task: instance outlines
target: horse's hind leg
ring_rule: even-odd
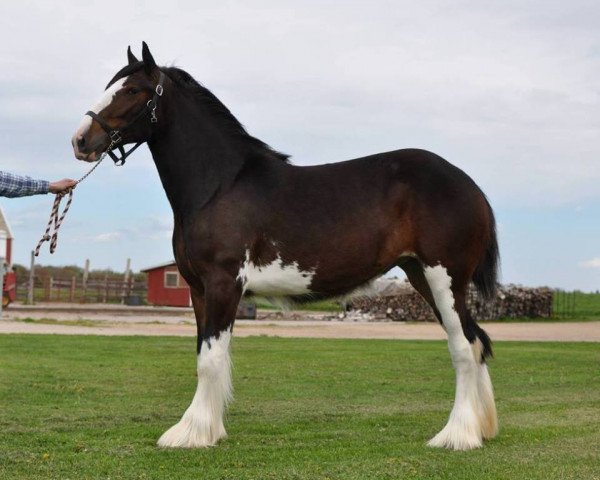
[[[424,267],[423,272],[428,284],[434,302],[441,317],[443,325],[448,335],[448,344],[452,360],[456,373],[456,383],[455,402],[447,424],[428,444],[435,447],[443,447],[459,450],[464,450],[481,447],[483,438],[493,438],[497,429],[497,422],[491,382],[484,361],[484,353],[489,352],[489,340],[485,334],[468,315],[465,303],[466,284],[453,284],[453,279],[441,264],[434,267]]]
[[[404,257],[397,265],[402,268],[406,274],[409,281],[414,288],[432,308],[437,319],[443,325],[440,313],[435,303],[431,289],[426,279],[421,261],[413,257]]]
[[[466,324],[463,320],[463,330],[465,324],[472,333],[468,339],[472,346],[473,352],[477,366],[477,385],[479,397],[478,411],[482,435],[483,439],[490,439],[495,437],[498,432],[498,425],[497,414],[492,385],[486,361],[486,358],[492,356],[491,346],[491,342],[486,332],[480,328],[472,317],[467,308],[463,296],[458,295],[456,300],[459,305],[459,313],[461,320],[466,319]]]
[[[241,291],[235,279],[224,277],[208,283],[206,291],[206,297],[192,290],[192,298],[198,326],[197,366],[198,380],[197,389],[191,404],[179,422],[162,435],[158,442],[158,446],[187,448],[212,446],[226,436],[223,419],[226,406],[232,396],[231,368],[229,347],[235,315]]]

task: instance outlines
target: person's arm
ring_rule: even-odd
[[[0,171],[0,196],[12,198],[40,194],[46,194],[49,192],[57,194],[65,193],[70,189],[75,187],[77,182],[71,179],[65,179],[54,182],[49,182],[45,180],[36,180],[26,176],[22,176]]]
[[[49,192],[50,182],[43,180],[35,180],[26,176],[22,176],[0,171],[0,196],[12,198],[17,197],[28,196],[38,194],[45,194]]]

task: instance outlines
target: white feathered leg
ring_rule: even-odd
[[[455,402],[446,426],[433,438],[427,444],[434,447],[443,447],[458,450],[466,450],[481,447],[482,443],[482,429],[481,420],[484,410],[480,400],[480,389],[479,385],[480,369],[479,363],[476,359],[471,345],[464,335],[459,316],[455,308],[454,299],[451,288],[451,278],[444,267],[440,265],[435,267],[425,267],[424,273],[432,292],[437,307],[441,315],[443,324],[448,334],[448,345],[456,375],[456,383]]]
[[[482,437],[485,439],[490,439],[495,437],[498,432],[498,421],[493,389],[487,366],[484,362],[478,365],[478,389],[481,408],[481,414],[480,421],[482,432]]]
[[[183,448],[206,447],[215,445],[219,439],[226,437],[223,419],[224,412],[227,404],[232,399],[231,365],[229,346],[232,333],[228,331],[223,331],[218,338],[212,337],[202,342],[201,351],[198,357],[198,382],[197,389],[191,404],[179,422],[163,434],[158,441],[158,445],[162,447],[179,447]]]

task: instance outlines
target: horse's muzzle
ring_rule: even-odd
[[[77,159],[90,162],[96,161],[98,157],[97,153],[94,151],[86,151],[85,143],[82,136],[75,135],[71,141],[73,149],[74,154]]]
[[[77,159],[89,162],[93,162],[97,160],[98,159],[98,155],[94,152],[87,154],[81,152],[75,151],[75,156]]]

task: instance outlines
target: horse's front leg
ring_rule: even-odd
[[[221,274],[207,280],[204,294],[192,287],[192,298],[198,326],[197,368],[198,378],[197,389],[191,404],[179,422],[162,435],[158,442],[160,447],[177,447],[188,448],[213,446],[222,438],[226,436],[223,419],[225,409],[232,396],[231,367],[229,346],[236,312],[241,294],[241,287],[236,279],[226,274]]]

